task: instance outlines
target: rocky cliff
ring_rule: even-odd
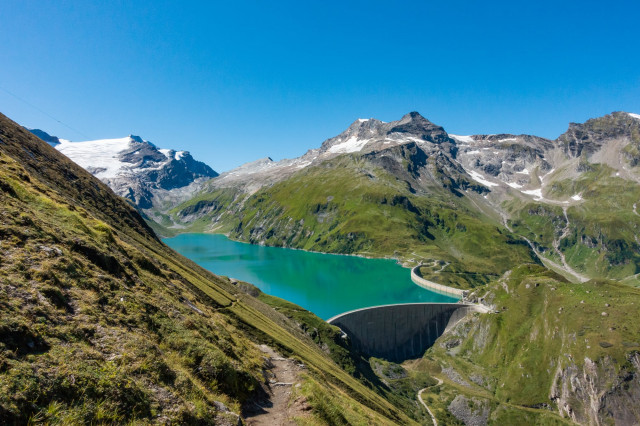
[[[395,216],[395,222],[404,223],[406,228],[417,229],[406,216],[416,214],[419,202],[430,200],[439,213],[436,225],[453,205],[461,216],[444,228],[461,230],[468,227],[465,210],[508,233],[519,235],[548,266],[574,280],[584,280],[590,277],[606,277],[637,282],[639,216],[634,207],[640,197],[640,174],[635,161],[640,131],[640,119],[634,114],[618,112],[579,125],[575,124],[555,141],[534,136],[504,134],[463,136],[453,135],[416,113],[407,114],[398,121],[387,123],[374,119],[358,119],[342,133],[296,159],[277,162],[267,159],[244,165],[207,182],[195,197],[167,212],[184,229],[230,233],[234,237],[252,242],[342,252],[376,253],[410,258],[407,253],[418,253],[417,244],[403,244],[386,250],[375,240],[372,228],[349,226],[358,222],[355,218],[345,224],[344,219],[351,213],[332,201],[315,202],[315,194],[327,192],[326,197],[335,197],[335,186],[352,187],[351,182],[359,182],[352,190],[352,200],[371,201],[380,186],[387,186],[383,199],[406,199],[404,214]],[[446,262],[459,262],[470,254],[451,244],[446,236],[439,247],[450,255],[435,251],[419,260],[429,262],[439,255]],[[339,220],[346,237],[335,235],[343,243],[324,244],[314,217],[328,223]],[[439,241],[430,224],[434,219],[432,211],[422,220],[418,239]],[[327,184],[310,183],[309,179],[321,180]],[[480,233],[475,238],[484,238],[488,234]],[[311,217],[312,209],[320,209]]]
[[[219,175],[205,164],[194,159],[189,152],[158,148],[153,144],[137,136],[131,135],[125,138],[78,142],[62,140],[38,129],[29,129],[32,133],[44,140],[78,164],[110,186],[117,194],[128,199],[137,207],[143,210],[174,204],[189,197],[196,190],[197,184]]]
[[[494,313],[468,317],[427,352],[427,357],[438,361],[441,368],[439,375],[445,382],[446,391],[436,397],[436,403],[455,413],[457,405],[452,403],[459,394],[481,398],[491,414],[479,425],[492,421],[504,424],[511,407],[520,407],[525,410],[520,418],[523,423],[538,423],[532,420],[524,421],[524,414],[546,417],[553,413],[578,424],[601,425],[607,424],[634,425],[640,421],[640,409],[636,403],[640,394],[640,330],[637,307],[640,302],[640,291],[614,282],[594,281],[578,285],[569,283],[560,276],[537,266],[522,266],[504,275],[496,284],[470,295],[470,299],[491,306]]]

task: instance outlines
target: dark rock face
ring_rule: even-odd
[[[449,142],[451,142],[451,140],[443,128],[432,123],[417,112],[412,112],[406,115],[399,121],[390,124],[396,124],[386,133],[404,133],[416,135],[420,135],[421,138],[426,141],[438,144]]]
[[[115,158],[123,165],[117,175],[101,179],[119,195],[129,200],[137,207],[143,209],[149,209],[162,202],[165,197],[170,196],[166,193],[175,190],[190,193],[184,189],[195,182],[204,181],[219,175],[205,163],[197,161],[187,151],[161,150],[151,143],[138,136],[130,135],[128,139],[129,143],[126,149],[114,153]],[[38,129],[30,131],[53,146],[63,146],[58,138]],[[85,166],[86,170],[93,174],[98,175],[107,169],[100,164]]]
[[[381,167],[399,179],[408,183],[411,193],[420,193],[427,194],[435,187],[444,188],[456,195],[460,196],[459,189],[470,189],[481,193],[486,190],[467,178],[463,168],[437,146],[423,143],[410,142],[402,145],[395,146],[363,155],[363,158]]]
[[[50,135],[46,132],[42,130],[38,129],[28,129],[27,127],[27,130],[49,144],[54,147],[60,143],[59,138],[55,136]]]
[[[131,136],[130,148],[120,153],[118,157],[121,162],[130,164],[134,172],[121,175],[114,178],[107,179],[106,183],[120,195],[130,200],[139,208],[148,209],[161,202],[166,191],[180,190],[196,182],[206,180],[218,176],[216,172],[204,163],[195,160],[188,152],[169,150],[166,154],[157,149],[154,145],[146,141],[139,142],[140,138]]]
[[[597,118],[588,120],[584,123],[570,123],[569,129],[556,140],[563,148],[566,155],[572,158],[579,157],[584,154],[587,157],[597,151],[607,142],[615,139],[624,138],[630,139],[636,146],[640,145],[640,120],[637,119],[624,112],[616,112]]]
[[[120,153],[119,156],[120,161],[132,164],[138,167],[143,167],[148,164],[162,162],[166,161],[167,157],[159,151],[158,151],[156,147],[150,143],[142,141],[138,141],[140,137],[134,136],[130,136],[131,141],[130,148]]]

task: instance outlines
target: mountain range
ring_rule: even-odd
[[[637,284],[638,244],[636,234],[639,223],[635,205],[640,198],[638,164],[640,120],[636,114],[618,112],[579,124],[572,123],[568,131],[555,140],[527,135],[450,135],[417,113],[410,113],[390,124],[374,119],[357,119],[347,130],[296,159],[275,162],[268,158],[249,163],[201,184],[200,190],[190,199],[171,208],[156,212],[154,217],[164,228],[159,231],[166,235],[184,231],[225,232],[232,237],[254,243],[331,252],[393,257],[405,262],[445,261],[451,265],[436,276],[425,267],[424,273],[443,283],[468,288],[487,281],[491,274],[500,273],[523,261],[540,262],[574,281],[583,281],[591,277],[614,278]]]
[[[219,175],[207,165],[193,159],[189,152],[158,148],[152,143],[134,135],[123,138],[98,140],[81,142],[73,142],[55,137],[39,129],[27,129],[32,133],[51,145],[108,185],[119,195],[127,199],[143,211],[154,207],[159,208],[188,198],[198,183]]]
[[[108,276],[113,288],[103,303],[113,312],[119,312],[118,295],[147,287],[130,284],[126,277],[147,277],[155,282],[152,294],[164,303],[159,311],[145,307],[145,312],[188,312],[190,321],[200,318],[189,304],[225,325],[212,332],[235,338],[211,338],[241,379],[218,388],[224,396],[204,394],[207,401],[225,399],[237,413],[250,392],[236,383],[260,383],[257,355],[246,341],[255,335],[313,366],[317,375],[303,385],[316,422],[333,424],[429,422],[426,412],[416,407],[415,392],[426,385],[423,396],[439,421],[448,424],[637,424],[640,420],[640,360],[639,275],[640,115],[618,112],[576,124],[554,140],[528,135],[452,135],[414,111],[391,123],[362,118],[299,158],[276,161],[266,157],[212,178],[198,177],[185,186],[184,196],[164,197],[147,205],[129,198],[146,217],[146,222],[96,181],[4,121],[2,139],[5,197],[12,201],[4,235],[42,235],[43,240],[21,245],[14,237],[4,274],[30,274],[36,289],[19,288],[26,298],[35,291],[43,295],[36,305],[62,324],[65,307],[51,287],[60,287],[61,300],[77,300],[83,289],[70,274],[102,269],[85,279],[91,284],[113,264]],[[204,272],[160,244],[148,227],[165,236],[183,232],[217,232],[251,243],[336,253],[395,258],[406,265],[420,265],[419,274],[435,282],[469,290],[468,301],[486,304],[493,314],[472,314],[442,336],[423,358],[399,366],[354,354],[339,332],[300,308]],[[180,314],[148,320],[128,309],[85,341],[98,348],[102,334],[130,326],[144,337],[147,330],[161,330],[158,340],[144,343],[159,350],[142,370],[122,370],[134,376],[139,389],[147,389],[148,411],[135,411],[126,419],[147,417],[158,405],[157,385],[188,402],[196,398],[172,381],[162,382],[160,359],[184,381],[209,367],[191,353],[213,326],[199,322],[187,345],[164,345]],[[5,337],[23,333],[44,353],[37,336],[56,349],[66,328],[44,326],[33,329],[18,302],[10,306],[20,325],[5,319]],[[77,254],[74,268],[59,264],[52,277],[38,275],[42,267],[24,261],[26,253],[39,253],[37,245]],[[61,244],[42,216],[42,193],[65,206],[61,215],[71,215]],[[14,355],[0,359],[0,373],[31,365],[20,353],[32,353],[12,337]],[[16,147],[22,142],[33,153],[46,152],[44,161],[66,165],[46,174],[37,168],[42,155],[31,156]],[[100,363],[107,363],[114,348],[100,349]],[[81,413],[90,412],[68,400],[59,402]],[[109,399],[115,405],[130,398],[127,394]],[[153,199],[161,191],[155,183],[148,186]],[[103,322],[108,318],[94,309],[87,311]],[[323,347],[334,364],[329,364],[317,350]],[[66,168],[83,179],[65,178]],[[91,249],[73,249],[75,239]],[[15,390],[24,382],[13,372]],[[330,398],[334,383],[341,397]],[[31,413],[51,412],[51,408],[39,407]],[[84,404],[105,397],[98,392]],[[86,368],[78,359],[73,371]],[[42,364],[41,377],[52,364]],[[199,410],[181,409],[195,417]],[[138,166],[127,169],[131,173],[141,173]],[[122,190],[102,176],[116,192]],[[89,169],[97,177],[105,171]],[[275,316],[273,308],[288,318]]]
[[[281,400],[276,407],[286,419],[289,414],[309,423],[392,424],[415,424],[427,414],[416,407],[413,395],[407,397],[383,384],[357,354],[351,353],[339,330],[297,306],[261,293],[256,287],[212,274],[164,246],[138,212],[106,185],[53,148],[0,113],[0,424],[118,424],[133,423],[238,425],[273,401],[277,364],[296,371],[289,386],[296,394],[295,401]],[[434,382],[423,372],[402,381],[408,386],[415,379],[421,384]]]

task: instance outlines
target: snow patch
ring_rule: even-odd
[[[480,154],[480,151],[476,150],[472,150],[474,151],[469,151],[465,153],[469,155]]]
[[[463,136],[451,134],[449,134],[450,137],[460,142],[470,143],[474,143],[475,142],[473,138],[469,135]]]
[[[179,160],[185,156],[186,152],[187,151],[179,151],[175,153],[175,159],[178,160]]]
[[[419,143],[424,143],[425,141],[424,139],[413,137],[407,137],[400,140],[404,140]]]
[[[469,173],[472,178],[473,179],[478,182],[484,185],[489,187],[498,186],[498,184],[490,181],[486,180],[482,175],[475,171],[470,171]]]
[[[521,171],[517,171],[516,174],[522,174],[529,175],[530,173],[528,169],[526,168]]]
[[[636,119],[640,120],[640,114],[630,113],[626,113],[630,116]]]
[[[361,150],[371,139],[367,139],[359,140],[355,137],[351,137],[345,141],[335,145],[331,146],[328,150],[328,152],[335,153],[346,153],[357,152]]]
[[[555,168],[552,168],[550,171],[540,178],[541,180],[542,181],[550,175],[555,171]]]
[[[575,195],[574,195],[570,198],[573,199],[575,201],[580,201],[584,199],[582,198],[581,194],[577,194]]]
[[[119,153],[129,148],[132,141],[130,137],[116,139],[107,139],[91,141],[77,142],[72,142],[61,139],[61,143],[56,148],[83,168],[97,167],[102,169],[94,175],[100,179],[115,178],[124,167],[124,165],[118,158]]]
[[[369,121],[371,119],[364,119],[360,118],[356,120],[361,123]]]
[[[513,188],[518,189],[524,187],[521,185],[516,183],[508,182],[507,185]]]
[[[529,190],[521,191],[521,192],[528,195],[532,195],[536,197],[536,198],[534,199],[538,201],[543,199],[542,193],[542,189],[540,188],[538,189],[533,190]]]
[[[516,141],[517,141],[517,138],[503,138],[505,139],[501,139],[496,142],[499,142]]]

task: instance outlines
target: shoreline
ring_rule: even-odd
[[[161,240],[177,237],[181,235],[194,234],[217,235],[222,235],[231,241],[255,246],[277,248],[302,251],[312,253],[327,255],[344,256],[351,256],[374,260],[392,260],[404,268],[411,268],[404,265],[399,258],[389,256],[381,257],[376,257],[355,253],[334,253],[303,249],[301,248],[277,246],[271,246],[263,244],[256,244],[246,241],[239,240],[231,238],[228,233],[204,232],[183,232],[170,237],[161,238]]]
[[[271,246],[263,244],[256,244],[231,238],[228,233],[198,232],[184,232],[171,237],[163,238],[163,240],[189,234],[196,235],[200,234],[205,235],[222,235],[230,241],[254,246],[276,248],[287,249],[325,255],[342,256],[350,256],[373,260],[393,260],[397,265],[410,270],[410,279],[416,285],[421,288],[438,294],[456,298],[460,301],[469,293],[469,290],[463,290],[436,283],[423,278],[415,271],[423,265],[420,263],[413,267],[407,266],[396,257],[373,257],[362,254],[352,253],[345,254],[341,253],[329,253],[298,248],[288,247]]]

